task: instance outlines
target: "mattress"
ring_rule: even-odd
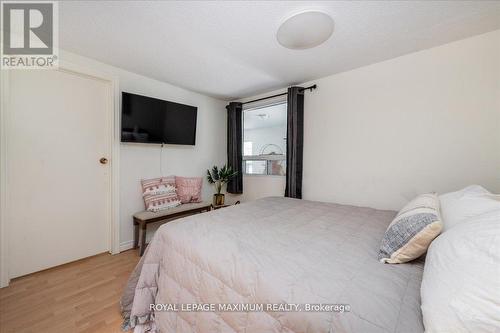
[[[404,332],[424,332],[420,307],[420,287],[423,269],[423,261],[394,265],[383,264],[377,261],[377,253],[386,228],[397,212],[343,205],[285,198],[272,197],[180,219],[164,225],[157,231],[145,254],[131,276],[121,302],[127,328],[135,327],[135,332],[151,331],[164,332],[247,332],[326,332]]]

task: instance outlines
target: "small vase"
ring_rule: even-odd
[[[224,205],[224,201],[225,195],[223,194],[214,194],[213,198],[213,202],[214,206],[219,206]]]

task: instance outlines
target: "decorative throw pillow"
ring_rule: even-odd
[[[177,194],[179,197],[181,202],[183,203],[198,202],[202,202],[201,195],[201,191],[203,179],[202,177],[181,177],[175,176],[175,182],[177,190]]]
[[[141,180],[143,195],[160,194],[172,192],[176,192],[175,183],[175,176],[168,176],[166,177],[162,177],[151,179],[145,179]]]
[[[145,202],[146,210],[155,212],[163,210],[172,208],[180,205],[181,202],[175,192],[167,192],[169,193],[157,194],[147,194],[143,197]]]
[[[396,216],[387,229],[383,238],[380,249],[378,259],[384,263],[404,263],[416,259],[425,253],[432,240],[439,235],[442,229],[442,225],[439,208],[439,200],[436,194],[430,193],[421,195],[416,198],[406,205]]]
[[[175,181],[175,176],[167,176],[158,178],[141,180],[144,201],[146,210],[151,211],[158,211],[175,207],[181,204],[176,192]]]

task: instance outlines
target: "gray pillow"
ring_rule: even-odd
[[[442,224],[439,207],[439,199],[435,193],[420,195],[406,205],[396,216],[387,229],[381,243],[378,258],[382,263],[404,263],[416,259],[425,253],[432,240],[439,235],[442,229]]]

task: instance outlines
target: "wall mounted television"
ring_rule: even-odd
[[[154,98],[123,92],[122,99],[121,141],[124,142],[189,145],[195,145],[196,133],[197,107],[172,102]]]

